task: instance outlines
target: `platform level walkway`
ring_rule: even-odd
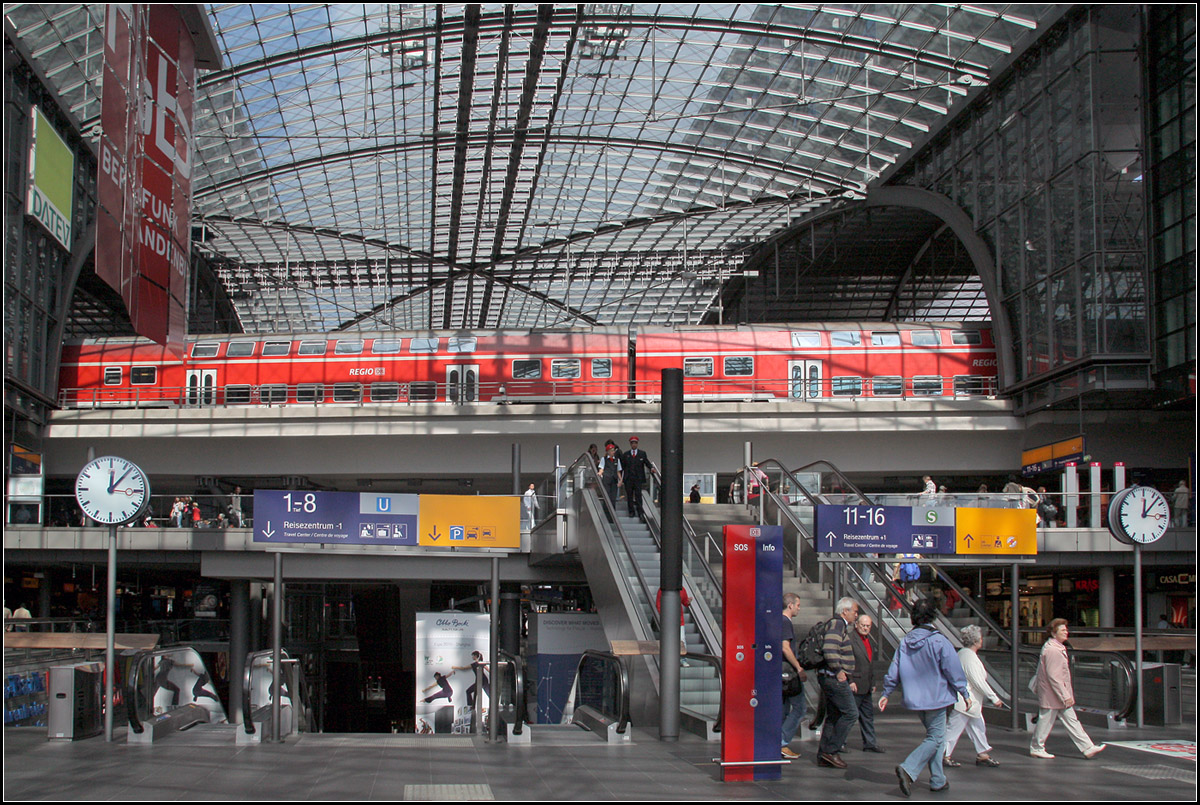
[[[570,800],[653,801],[731,799],[790,800],[902,800],[893,769],[924,736],[916,715],[898,708],[876,717],[879,740],[886,754],[862,753],[857,728],[845,749],[846,770],[817,767],[812,737],[792,743],[803,757],[784,767],[781,781],[722,783],[714,761],[720,746],[685,733],[677,743],[660,743],[655,732],[636,728],[631,744],[606,745],[581,731],[536,730],[533,745],[492,744],[474,737],[370,734],[307,734],[290,738],[286,743],[236,746],[228,735],[192,730],[148,746],[126,744],[122,728],[111,745],[98,738],[72,743],[47,742],[45,728],[9,728],[4,731],[4,796],[6,800],[400,800],[405,799],[531,801]],[[950,799],[1040,801],[1137,800],[1195,801],[1196,767],[1194,759],[1151,753],[1113,744],[1091,761],[1079,755],[1060,726],[1046,744],[1056,760],[1037,760],[1028,755],[1029,734],[989,725],[988,732],[1000,768],[976,767],[966,735],[958,748],[963,767],[947,770]],[[1088,730],[1096,742],[1195,742],[1195,726]],[[947,801],[945,794],[932,794],[924,777],[912,789],[912,800]]]

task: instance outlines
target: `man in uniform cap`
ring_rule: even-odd
[[[651,471],[651,462],[644,452],[639,449],[639,441],[637,436],[631,436],[629,440],[630,449],[622,455],[623,475],[630,517],[636,516],[644,522],[645,518],[643,509],[642,490]]]

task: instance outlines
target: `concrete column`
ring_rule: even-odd
[[[1099,581],[1099,628],[1113,628],[1115,624],[1115,569],[1110,565],[1098,567]]]
[[[231,590],[230,603],[230,626],[228,719],[230,723],[241,724],[246,710],[246,704],[243,699],[243,680],[246,657],[249,652],[250,612],[249,602],[250,584],[248,580],[233,579],[230,583]]]

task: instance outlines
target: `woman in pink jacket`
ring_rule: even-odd
[[[1075,703],[1065,642],[1068,638],[1068,625],[1065,619],[1058,618],[1051,621],[1047,629],[1048,639],[1043,647],[1035,681],[1036,692],[1039,700],[1039,713],[1037,723],[1030,746],[1030,754],[1035,758],[1051,759],[1055,756],[1046,751],[1045,742],[1056,720],[1061,718],[1075,744],[1086,758],[1091,758],[1103,751],[1106,746],[1094,744],[1083,729],[1074,710]]]

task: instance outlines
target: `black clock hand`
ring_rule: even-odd
[[[115,489],[133,470],[133,466],[129,466],[118,480],[110,484],[108,491],[111,494]]]

